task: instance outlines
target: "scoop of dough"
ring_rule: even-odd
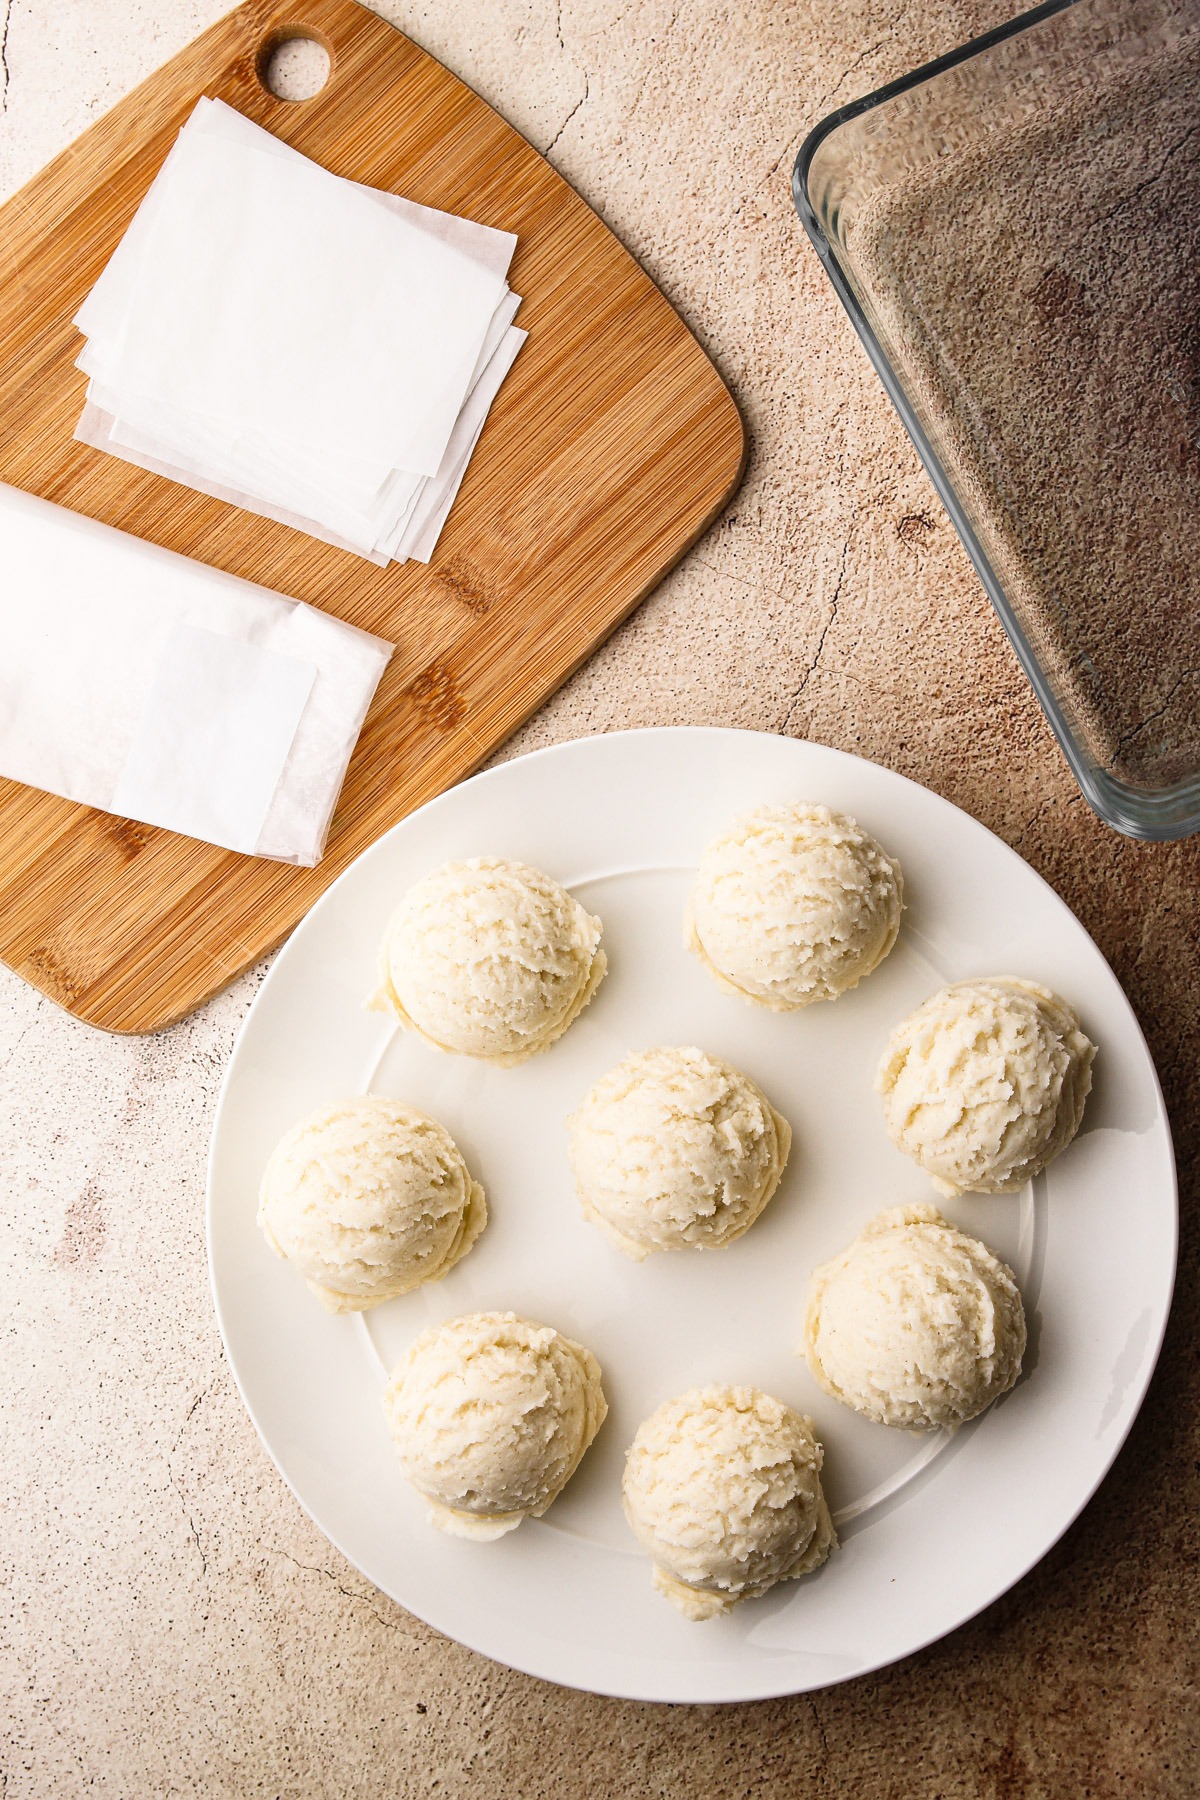
[[[928,1172],[939,1192],[952,1196],[962,1191],[1007,1192],[1023,1187],[1072,1141],[1082,1120],[1096,1048],[1082,1031],[1072,1008],[1045,988],[1015,977],[962,981],[937,992],[893,1030],[876,1077],[890,1138]]]
[[[628,1452],[623,1484],[625,1514],[637,1539],[653,1560],[653,1583],[688,1619],[703,1620],[726,1611],[744,1599],[760,1596],[779,1581],[803,1575],[823,1563],[837,1540],[819,1480],[824,1455],[809,1420],[756,1388],[736,1386],[694,1389],[660,1406],[640,1427]]]
[[[722,988],[776,1011],[795,1010],[819,1000],[835,999],[875,969],[896,943],[903,901],[901,867],[851,818],[813,804],[761,808],[742,818],[704,850],[684,924],[684,940]]]
[[[633,1054],[595,1084],[568,1123],[570,1158],[585,1216],[595,1221],[617,1247],[638,1261],[654,1250],[721,1247],[751,1227],[778,1187],[790,1148],[791,1129],[750,1079],[730,1065],[693,1047],[670,1047]]]
[[[393,1373],[383,1404],[405,1476],[427,1502],[430,1522],[454,1536],[494,1539],[518,1527],[526,1517],[541,1517],[567,1484],[607,1414],[599,1364],[591,1352],[549,1327],[503,1312],[466,1315],[433,1327],[417,1338]]]
[[[1017,1382],[1027,1341],[1023,1303],[1012,1272],[979,1241],[953,1228],[930,1204],[889,1209],[874,1219],[844,1252],[812,1272],[805,1322],[805,1351],[810,1368],[823,1391],[875,1422],[912,1429],[953,1428],[976,1416]]]
[[[409,888],[389,925],[381,951],[381,985],[369,1004],[392,1015],[437,1048],[508,1066],[546,1049],[560,1037],[592,998],[606,971],[601,924],[548,875],[519,863],[483,858],[447,864]]]
[[[444,1276],[469,1250],[487,1224],[484,1189],[473,1180],[453,1140],[440,1124],[411,1107],[378,1096],[364,1096],[323,1107],[285,1134],[268,1162],[261,1185],[257,1220],[272,1250],[295,1265],[324,1306],[334,1312],[361,1311]]]

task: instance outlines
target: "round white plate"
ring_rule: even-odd
[[[547,749],[465,782],[396,827],[332,885],[281,951],[245,1023],[221,1092],[209,1168],[209,1246],[217,1316],[242,1394],[270,1455],[318,1526],[372,1582],[435,1627],[488,1656],[552,1681],[645,1701],[734,1701],[818,1688],[892,1662],[952,1629],[1011,1586],[1068,1526],[1110,1466],[1142,1400],[1162,1338],[1173,1280],[1176,1222],[1173,1152],[1154,1068],[1131,1009],[1098,950],[1056,895],[998,838],[936,795],[855,757],[786,737],[685,728],[603,736]],[[1030,1317],[1028,1372],[1011,1394],[954,1438],[912,1436],[867,1423],[820,1393],[796,1351],[807,1275],[884,1206],[935,1198],[925,1176],[889,1144],[871,1079],[890,1026],[942,982],[1001,972],[1049,984],[1076,1005],[1100,1052],[1083,1132],[1024,1196],[965,1198],[943,1209],[1014,1266]],[[842,1540],[824,1569],[705,1625],[686,1622],[656,1592],[620,1511],[622,1455],[638,1424],[662,1399],[700,1383],[754,1383],[811,1414],[826,1449],[826,1487]],[[593,1348],[603,1367],[610,1417],[567,1490],[545,1518],[489,1545],[437,1533],[398,1470],[380,1405],[385,1369],[429,1322],[474,1309],[510,1309],[556,1326]],[[442,861],[486,853],[542,866],[603,918],[610,973],[581,1019],[550,1052],[509,1071],[439,1054],[364,1009],[384,925],[404,888]],[[325,1315],[295,1273],[269,1252],[254,1223],[260,1172],[279,1135],[312,1107],[367,1088],[415,1103],[446,1124],[486,1188],[491,1222],[478,1244],[447,1279],[357,1318]],[[747,1070],[794,1126],[794,1148],[782,1187],[754,1229],[725,1251],[626,1260],[581,1219],[567,1166],[564,1119],[592,1082],[632,1048],[693,1042]],[[899,943],[882,968],[837,1003],[776,1016],[722,994],[681,944],[681,913],[700,849],[732,817],[758,804],[803,798],[851,812],[904,864],[907,908]]]

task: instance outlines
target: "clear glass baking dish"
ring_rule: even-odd
[[[1200,0],[1055,0],[822,120],[802,145],[792,186],[799,215],[958,530],[1090,804],[1118,831],[1165,840],[1200,828]]]

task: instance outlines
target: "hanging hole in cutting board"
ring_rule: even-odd
[[[299,103],[313,99],[326,87],[332,73],[333,60],[331,47],[317,32],[298,26],[275,31],[263,44],[256,62],[256,71],[262,87],[275,98],[291,103]]]

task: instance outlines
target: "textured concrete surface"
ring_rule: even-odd
[[[517,739],[513,751],[596,730],[660,722],[729,722],[801,735],[864,753],[933,786],[1016,845],[1079,913],[1124,981],[1152,1044],[1173,1115],[1183,1178],[1183,1258],[1168,1345],[1147,1405],[1113,1473],[1069,1535],[1013,1593],[945,1642],[875,1677],[806,1698],[728,1709],[661,1709],[574,1695],[504,1671],[443,1640],[372,1590],[315,1531],[275,1475],[236,1396],[211,1315],[202,1242],[203,1159],[217,1084],[261,969],[181,1026],[150,1040],[110,1040],[76,1023],[0,970],[0,1167],[3,1316],[0,1727],[6,1795],[468,1796],[474,1800],[853,1795],[858,1800],[1054,1800],[1077,1796],[1193,1796],[1200,1785],[1198,1658],[1197,1096],[1200,842],[1155,848],[1120,840],[1095,822],[1081,800],[945,518],[804,242],[789,202],[788,170],[803,129],[826,111],[1007,15],[1005,0],[846,0],[845,5],[643,0],[389,0],[379,8],[474,84],[555,160],[647,265],[721,364],[753,432],[750,473],[728,513],[666,584]],[[224,8],[220,0],[0,0],[0,188],[7,192]]]

